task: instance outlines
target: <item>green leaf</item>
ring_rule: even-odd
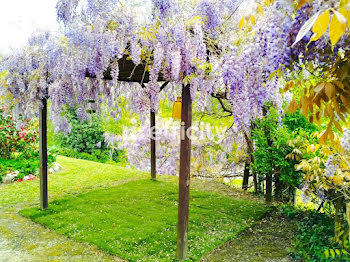
[[[328,249],[324,251],[324,253],[327,259],[329,258],[329,250]]]
[[[335,253],[333,249],[330,249],[330,253],[333,259],[334,257],[335,259]]]

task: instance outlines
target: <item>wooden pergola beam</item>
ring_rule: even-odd
[[[147,83],[150,81],[149,73],[146,69],[146,65],[143,62],[138,65],[135,65],[131,59],[126,55],[122,56],[119,60],[118,58],[119,73],[118,77],[118,81],[125,82],[134,82],[142,84]],[[104,72],[104,76],[103,79],[106,80],[113,80],[113,78],[111,74],[111,69],[110,67]],[[165,80],[162,74],[160,74],[158,78],[158,82],[165,82]],[[91,78],[95,78],[95,76],[91,74],[87,71],[86,76]]]

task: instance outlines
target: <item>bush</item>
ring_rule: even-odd
[[[81,159],[104,163],[111,161],[119,163],[121,161],[125,158],[123,150],[111,150],[107,148],[107,144],[105,143],[104,130],[101,117],[95,114],[91,114],[91,121],[80,121],[74,109],[68,109],[66,115],[68,121],[72,127],[72,132],[66,135],[62,133],[60,133],[55,136],[59,147],[54,149],[56,153],[64,156]]]
[[[331,217],[323,213],[319,213],[315,211],[305,211],[297,210],[292,207],[284,207],[281,212],[291,218],[297,218],[297,235],[292,241],[291,255],[298,261],[322,262],[331,261],[350,261],[349,251],[344,249],[341,245],[333,241],[334,231],[334,222]]]
[[[67,134],[59,133],[57,134],[56,138],[61,148],[68,148],[77,151],[75,152],[92,154],[98,150],[103,151],[107,148],[106,147],[104,141],[104,132],[100,118],[97,115],[93,114],[90,116],[92,117],[91,121],[87,121],[82,122],[78,117],[74,109],[68,109],[66,116],[68,120],[72,127],[71,132]]]
[[[37,130],[34,122],[28,119],[19,118],[17,122],[13,120],[13,118],[5,113],[5,109],[3,106],[0,110],[0,158],[9,159],[13,158],[16,154],[20,153],[24,157],[30,157],[34,152],[38,150],[37,143],[39,139],[39,134]]]
[[[37,122],[33,121],[30,119],[25,119],[21,118],[16,121],[10,116],[5,113],[5,108],[1,106],[0,111],[0,183],[2,183],[3,178],[6,174],[18,171],[19,173],[14,179],[22,179],[26,176],[31,175],[35,175],[40,166],[39,151],[38,143],[39,139],[39,135]],[[50,165],[57,159],[49,151],[48,158],[48,164]]]

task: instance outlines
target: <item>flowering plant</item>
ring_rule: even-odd
[[[0,110],[0,157],[6,159],[17,156],[30,157],[33,152],[38,150],[37,143],[39,138],[37,128],[37,124],[29,119],[25,119],[21,118],[16,121],[10,116],[6,114],[6,108],[2,107]]]

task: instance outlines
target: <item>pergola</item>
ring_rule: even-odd
[[[183,85],[182,90],[181,134],[189,134],[181,136],[180,155],[179,191],[178,210],[177,243],[177,259],[185,259],[187,254],[188,232],[189,199],[190,183],[190,170],[191,150],[190,129],[192,125],[192,102],[189,85]],[[47,145],[47,98],[42,98],[42,106],[39,113],[40,145],[40,206],[42,210],[48,209],[48,186]],[[125,55],[118,60],[119,72],[118,81],[139,83],[144,88],[149,81],[149,73],[146,69],[144,64],[136,65]],[[151,179],[156,180],[156,142],[154,133],[151,137]],[[150,122],[151,130],[155,130],[156,125],[155,120],[155,113],[151,109],[150,116]],[[168,83],[161,74],[158,77],[158,82],[163,82],[160,92],[166,87]],[[109,69],[105,71],[103,80],[113,80]],[[86,77],[95,78],[95,76],[91,75],[87,72]]]

